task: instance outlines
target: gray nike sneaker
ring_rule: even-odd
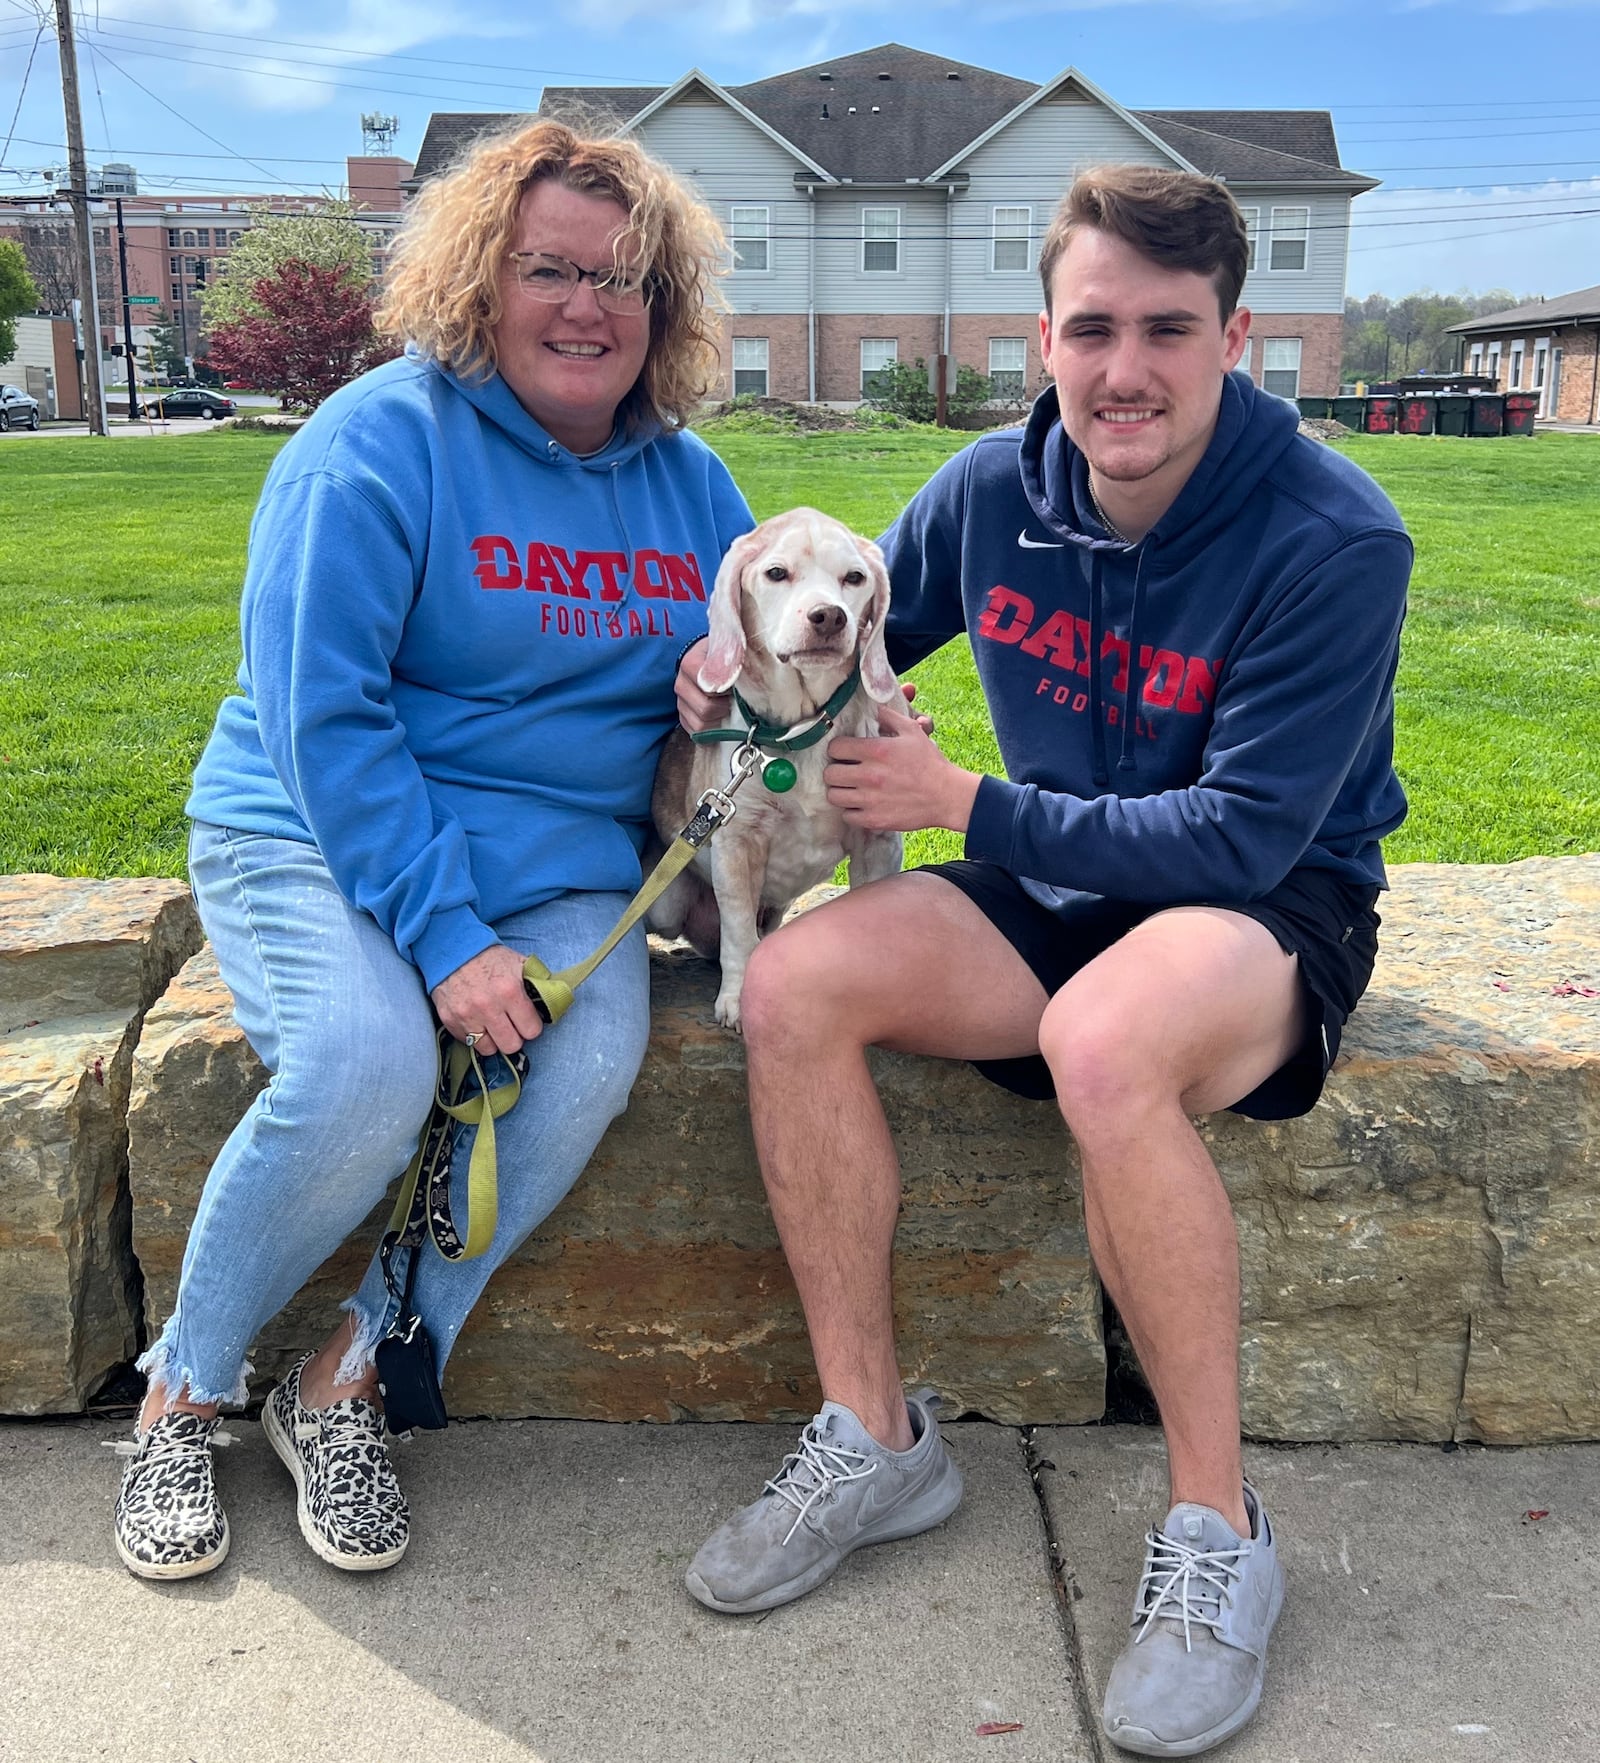
[[[826,1580],[849,1554],[860,1547],[914,1535],[941,1523],[955,1511],[962,1497],[962,1477],[941,1438],[931,1409],[934,1398],[919,1395],[906,1400],[915,1443],[900,1453],[877,1444],[851,1409],[826,1402],[758,1500],[738,1512],[704,1543],[686,1572],[686,1588],[707,1607],[730,1614],[762,1611],[798,1598]]]
[[[1134,1605],[1132,1637],[1110,1673],[1104,1703],[1103,1730],[1116,1747],[1145,1756],[1180,1757],[1203,1753],[1239,1731],[1253,1717],[1262,1695],[1268,1640],[1284,1599],[1284,1580],[1269,1519],[1256,1491],[1245,1483],[1245,1504],[1252,1521],[1252,1537],[1242,1540],[1215,1509],[1192,1503],[1175,1504],[1161,1527],[1148,1533],[1145,1567]]]

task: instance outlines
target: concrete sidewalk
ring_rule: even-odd
[[[296,1531],[290,1483],[254,1423],[235,1419],[218,1470],[233,1529],[231,1558],[210,1578],[162,1588],[133,1581],[113,1556],[108,1525],[120,1461],[100,1446],[126,1429],[103,1421],[0,1425],[0,1756],[12,1763],[121,1759],[173,1763],[757,1763],[774,1757],[820,1763],[1100,1763],[1093,1711],[1125,1624],[1146,1525],[1164,1509],[1160,1438],[1136,1428],[1015,1430],[969,1422],[945,1428],[968,1484],[964,1508],[937,1533],[859,1554],[811,1598],[761,1618],[717,1618],[681,1590],[681,1571],[706,1531],[759,1489],[794,1440],[790,1428],[606,1426],[563,1422],[468,1423],[400,1450],[416,1534],[402,1567],[372,1578],[339,1574],[313,1558]],[[1261,1716],[1222,1756],[1240,1763],[1584,1759],[1600,1756],[1600,1446],[1515,1451],[1359,1446],[1251,1450],[1249,1464],[1279,1524],[1290,1589]],[[980,1737],[991,1721],[1021,1722],[1021,1731]]]

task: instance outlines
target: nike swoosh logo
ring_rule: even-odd
[[[1024,528],[1018,537],[1018,547],[1027,549],[1064,548],[1064,544],[1060,542],[1045,542],[1035,541],[1029,538]]]

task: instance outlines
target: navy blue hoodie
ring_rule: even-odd
[[[1385,884],[1379,841],[1403,820],[1406,802],[1392,766],[1393,683],[1413,549],[1395,508],[1368,476],[1333,450],[1298,435],[1295,408],[1228,374],[1211,445],[1170,508],[1137,546],[1113,538],[1093,515],[1085,459],[1064,433],[1053,387],[1036,402],[1025,429],[986,435],[949,461],[915,497],[883,541],[892,579],[889,660],[901,672],[967,630],[1008,778],[983,779],[966,834],[965,855],[1008,868],[1046,905],[1078,892],[1156,904],[1260,899],[1297,866],[1323,867],[1356,884]]]

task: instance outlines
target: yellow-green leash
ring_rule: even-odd
[[[520,1054],[506,1061],[512,1081],[491,1091],[476,1049],[440,1031],[440,1068],[435,1103],[399,1189],[387,1236],[399,1241],[407,1235],[420,1184],[426,1198],[427,1230],[440,1254],[452,1262],[482,1255],[493,1239],[498,1213],[494,1122],[518,1102],[526,1061]],[[523,983],[545,1024],[554,1025],[572,1005],[577,988],[619,944],[718,829],[737,813],[733,797],[747,778],[770,763],[757,747],[753,730],[732,757],[732,773],[726,789],[708,789],[699,797],[694,814],[675,838],[602,943],[580,962],[554,973],[536,954],[525,958]],[[468,1227],[464,1241],[456,1231],[449,1198],[450,1158],[454,1122],[477,1127],[468,1167]]]

